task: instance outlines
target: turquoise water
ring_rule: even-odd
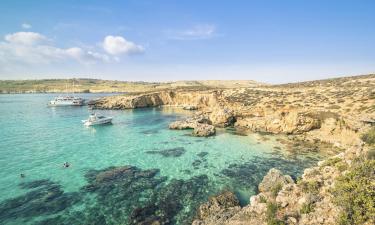
[[[259,135],[238,135],[234,129],[220,129],[215,137],[199,138],[190,136],[191,131],[177,131],[168,129],[168,123],[189,116],[189,112],[179,110],[175,108],[159,108],[118,111],[108,110],[99,111],[101,114],[114,117],[112,125],[92,127],[84,127],[80,121],[88,117],[89,111],[87,107],[64,107],[50,108],[45,105],[55,95],[47,94],[23,94],[21,95],[0,95],[0,224],[129,224],[146,223],[157,220],[164,224],[189,224],[198,205],[207,200],[208,196],[227,189],[235,192],[243,204],[247,204],[249,196],[256,193],[256,188],[264,175],[270,168],[275,167],[295,176],[299,176],[303,169],[315,163],[321,156],[316,153],[302,153],[298,155],[284,154],[283,150],[274,147],[280,145],[273,139],[262,143]],[[102,96],[93,94],[82,94],[81,96],[88,99]],[[68,168],[62,167],[64,162],[68,162],[72,165]],[[25,174],[24,178],[19,177],[21,173]]]

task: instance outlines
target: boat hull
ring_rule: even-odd
[[[85,126],[89,126],[100,125],[108,124],[112,123],[112,118],[106,118],[101,120],[95,121],[84,120],[82,121]]]
[[[80,98],[68,97],[59,97],[55,99],[50,101],[48,104],[48,106],[83,106],[85,102],[85,100]]]

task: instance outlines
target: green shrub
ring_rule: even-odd
[[[361,136],[363,137],[361,137],[364,142],[370,145],[371,145],[375,144],[375,127],[372,128],[366,133]]]
[[[367,159],[370,160],[375,160],[375,149],[370,149],[367,153]]]
[[[342,161],[342,159],[337,157],[332,157],[326,160],[322,163],[321,167],[329,166],[333,166],[337,163],[341,161]]]
[[[336,162],[335,167],[341,172],[342,172],[348,169],[348,164],[342,161],[337,163]]]
[[[267,208],[266,215],[267,225],[284,225],[286,224],[282,221],[278,219],[277,220],[276,214],[279,208],[277,204],[272,202],[270,202],[267,204]]]
[[[302,181],[298,184],[300,184],[301,188],[304,193],[312,193],[314,194],[319,193],[319,189],[321,185],[316,181]]]
[[[273,197],[276,197],[280,190],[282,189],[283,185],[281,183],[277,183],[276,185],[272,187],[271,192]]]
[[[267,203],[267,201],[266,197],[265,197],[262,195],[261,195],[259,200],[261,204],[262,203]]]
[[[337,179],[335,187],[333,190],[334,200],[335,204],[341,207],[342,211],[340,218],[339,224],[344,225],[352,225],[368,223],[369,224],[373,224],[375,219],[375,170],[375,160],[365,160],[367,161],[357,162],[346,174],[341,176]]]
[[[300,211],[301,214],[307,214],[313,211],[314,209],[313,203],[312,205],[311,203],[309,204],[304,203],[302,206],[301,210]]]

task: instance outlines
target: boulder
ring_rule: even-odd
[[[207,124],[202,124],[198,123],[195,127],[193,131],[193,135],[199,137],[205,137],[214,135],[216,132],[215,126]]]
[[[273,168],[271,169],[270,169],[266,176],[263,179],[258,188],[260,192],[272,192],[278,187],[276,186],[280,186],[280,188],[287,184],[294,183],[293,179],[288,175],[283,175],[283,174],[280,170]]]
[[[196,110],[199,108],[197,106],[191,105],[187,105],[183,106],[183,109],[186,110]]]
[[[201,224],[215,224],[222,223],[230,218],[241,209],[238,198],[230,191],[225,191],[220,194],[215,196],[210,197],[208,202],[204,203],[198,208],[196,220],[192,223],[196,225]]]
[[[193,129],[197,126],[197,122],[196,121],[188,120],[184,120],[180,121],[177,121],[173,122],[170,124],[169,125],[169,129],[175,129],[179,130],[188,129]]]
[[[218,127],[225,127],[230,126],[234,124],[236,120],[233,111],[225,108],[226,109],[219,108],[221,109],[217,109],[213,110],[211,114],[209,119],[212,121],[213,125],[214,125]]]

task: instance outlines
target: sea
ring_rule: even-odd
[[[304,168],[312,166],[323,157],[322,153],[306,151],[288,152],[274,136],[244,132],[233,128],[217,129],[217,135],[210,137],[193,137],[190,130],[169,130],[168,123],[189,117],[192,112],[173,107],[166,107],[124,110],[91,110],[86,106],[76,107],[47,107],[48,102],[58,94],[2,94],[0,98],[0,224],[16,225],[21,224],[64,224],[68,225],[83,224],[113,225],[122,224],[151,224],[156,221],[160,224],[191,224],[196,214],[199,205],[207,201],[209,197],[227,190],[234,192],[242,205],[248,204],[250,196],[257,193],[257,188],[263,177],[271,168],[276,168],[296,179],[302,174]],[[89,114],[94,112],[113,117],[112,124],[89,127],[84,126],[81,121],[88,118]],[[77,95],[89,100],[114,94],[88,94]],[[69,167],[62,166],[68,161]]]

